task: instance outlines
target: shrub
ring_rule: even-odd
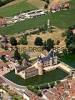
[[[23,35],[25,36],[21,37],[20,41],[19,39],[19,44],[26,45],[28,44],[27,37],[27,35]]]

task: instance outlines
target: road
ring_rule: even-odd
[[[9,80],[3,76],[0,76],[8,85],[13,87],[17,89],[26,90],[28,90],[26,86],[23,86],[16,84],[13,82]]]

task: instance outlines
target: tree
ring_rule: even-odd
[[[45,0],[46,3],[49,4],[49,0]]]
[[[29,54],[28,56],[24,51],[21,55],[22,59],[26,59],[28,61],[30,57],[29,58]]]
[[[4,55],[3,54],[0,58],[2,60],[5,62],[6,62],[6,59]]]
[[[48,5],[50,3],[49,0],[41,0],[47,3]]]
[[[43,32],[47,31],[48,27],[46,22],[43,26],[39,27],[39,31],[42,32]]]
[[[44,7],[44,9],[47,9],[48,8],[48,4],[45,4]]]
[[[14,53],[14,56],[15,60],[20,60],[21,59],[20,52],[19,54],[18,49],[16,49]]]
[[[68,52],[69,50],[70,52],[75,53],[75,34],[73,34],[73,29],[75,29],[75,27],[73,26],[71,27],[69,27],[67,33],[65,41],[66,43],[66,47],[68,48]]]
[[[45,41],[43,46],[45,50],[46,49],[48,51],[50,51],[54,46],[54,40],[53,40],[49,38],[47,41]]]
[[[42,46],[43,44],[43,42],[42,38],[39,37],[38,36],[35,40],[34,44],[38,46]]]
[[[46,41],[44,41],[43,45],[43,49],[46,49]]]
[[[15,37],[11,37],[10,40],[10,42],[12,46],[16,46],[17,44],[17,39],[16,41]]]
[[[27,35],[24,35],[19,41],[20,44],[27,45],[28,43],[27,39]]]
[[[48,27],[46,22],[44,25],[44,31],[47,31]]]
[[[17,95],[13,95],[13,100],[22,100],[24,99],[20,96],[16,94]]]
[[[56,45],[59,45],[60,44],[60,40],[57,40],[56,43]]]

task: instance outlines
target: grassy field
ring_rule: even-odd
[[[45,33],[47,34],[41,33],[40,32],[38,36],[38,34],[30,35],[27,36],[28,44],[28,45],[33,46],[34,44],[34,40],[35,42],[36,37],[41,37],[43,40],[43,42],[50,38],[53,40],[54,40],[55,44],[57,41],[59,37],[60,42],[61,40],[62,42],[64,38],[62,36],[63,30],[61,30],[57,28],[55,31],[50,34],[51,33]]]
[[[14,34],[15,33],[24,31],[28,29],[35,28],[41,26],[45,23],[46,23],[46,22],[48,18],[47,17],[49,16],[44,15],[46,16],[43,16],[31,19],[27,19],[24,21],[17,23],[16,23],[13,25],[5,27],[0,28],[0,33],[10,34]]]
[[[67,64],[74,68],[75,68],[75,54],[68,54],[61,56],[61,58],[60,59]]]
[[[41,76],[36,76],[25,80],[20,77],[16,75],[15,75],[14,71],[12,71],[9,73],[5,75],[5,77],[14,82],[18,84],[26,86],[24,85],[28,86],[26,85],[38,85],[51,82],[54,81],[62,79],[68,75],[68,74],[63,71],[62,70],[57,68],[57,69],[50,72],[48,72]]]
[[[26,2],[26,0],[24,0],[24,1],[16,3],[16,4],[8,6],[1,8],[0,9],[0,16],[11,16],[16,15],[16,14],[21,12],[30,10],[35,9],[36,9],[36,7]]]
[[[71,8],[69,10],[57,12],[55,13],[50,13],[44,16],[42,16],[35,18],[23,21],[24,22],[19,22],[11,26],[0,28],[0,34],[4,34],[2,33],[7,34],[13,34],[19,32],[24,31],[31,28],[35,28],[40,26],[48,22],[47,21],[49,18],[51,20],[51,24],[58,27],[63,29],[64,28],[65,29],[70,26],[75,24],[74,22],[75,18],[75,0],[72,0],[71,3]],[[15,13],[15,11],[14,10],[16,10],[18,10],[17,13],[19,11],[19,7],[19,5],[17,9],[15,7],[13,8],[12,9],[15,9],[13,10],[12,11],[11,13],[11,11],[9,8],[10,12],[9,10],[8,13],[12,14],[13,11],[13,13]],[[25,10],[26,10],[26,6],[25,5],[25,9],[23,7],[22,10]],[[32,6],[30,6],[28,7],[27,5],[27,9],[30,7]],[[3,10],[2,13],[4,14]],[[24,6],[23,3],[22,5]],[[6,12],[8,11],[4,11]],[[1,11],[0,13],[1,15]]]

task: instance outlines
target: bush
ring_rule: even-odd
[[[46,84],[44,84],[40,85],[40,89],[48,89],[49,87],[47,82]]]
[[[64,31],[62,34],[62,37],[65,37],[66,35],[66,33]]]
[[[53,88],[55,84],[55,82],[51,82],[50,84],[52,89]]]
[[[21,37],[20,41],[19,39],[19,44],[26,45],[28,44],[27,37],[27,35],[23,35],[25,36]]]
[[[34,87],[30,85],[28,86],[27,87],[27,88],[38,95],[38,96],[42,96],[41,91],[40,92],[38,86],[34,86]]]
[[[29,61],[30,56],[28,55],[24,52],[21,54],[21,58],[23,59],[27,59],[25,60]]]

